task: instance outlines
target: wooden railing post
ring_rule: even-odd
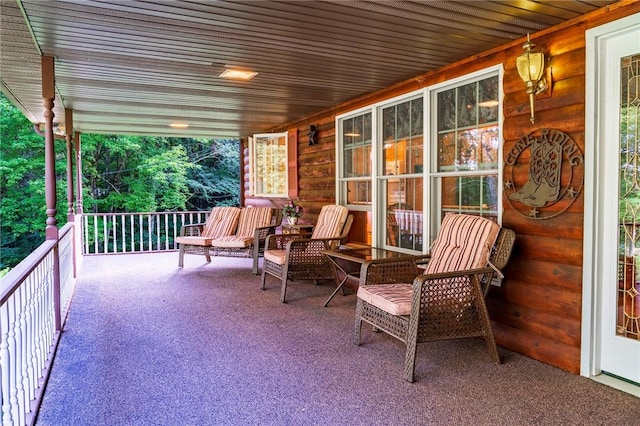
[[[76,162],[76,212],[82,215],[83,211],[82,181],[82,160],[81,145],[80,132],[75,131],[74,134],[74,138]]]
[[[56,190],[55,157],[54,136],[53,129],[54,125],[53,121],[54,115],[53,109],[54,105],[55,95],[54,58],[50,56],[42,56],[41,60],[42,64],[42,91],[44,108],[45,126],[45,190],[46,212],[47,215],[45,232],[47,240],[59,240],[56,216],[57,211],[56,208],[57,199]],[[59,248],[57,244],[54,249],[53,264],[53,289],[55,324],[55,330],[60,331],[62,326],[61,322],[60,287]]]
[[[67,170],[67,203],[68,207],[67,214],[67,222],[74,222],[75,217],[74,208],[74,187],[73,182],[74,178],[73,173],[73,144],[72,146],[73,138],[73,110],[65,108],[65,130],[66,148]]]

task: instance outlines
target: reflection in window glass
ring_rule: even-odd
[[[423,178],[401,178],[399,179],[386,179],[386,186],[383,190],[388,196],[387,200],[386,215],[385,219],[386,223],[386,242],[388,246],[403,248],[411,250],[421,251],[423,242],[423,221],[424,217],[422,208]]]
[[[382,108],[381,124],[384,141],[380,146],[381,172],[379,189],[382,201],[381,207],[386,225],[383,230],[384,240],[388,246],[420,251],[422,250],[423,221],[423,198],[424,194],[422,177],[424,160],[423,115],[423,97]]]
[[[443,177],[441,180],[441,203],[443,213],[451,212],[472,214],[497,220],[498,179],[497,175],[479,176],[470,176],[451,177]]]
[[[262,134],[254,135],[252,149],[252,171],[254,195],[261,196],[277,196],[286,197],[288,193],[287,189],[288,185],[287,160],[287,133],[280,133],[276,134]]]
[[[437,126],[437,165],[435,171],[439,175],[433,178],[434,192],[440,194],[441,213],[452,212],[475,214],[497,220],[498,198],[499,109],[499,83],[498,76],[495,76],[447,89],[436,94]],[[482,174],[469,175],[470,171],[477,171]]]

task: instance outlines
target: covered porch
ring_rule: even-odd
[[[47,241],[14,277],[36,275],[34,279],[12,280],[3,291],[0,318],[12,327],[1,329],[3,424],[32,424],[42,401],[39,424],[65,424],[69,419],[84,424],[307,423],[311,424],[368,423],[635,424],[640,415],[636,398],[581,377],[601,373],[592,360],[590,297],[596,291],[584,283],[584,211],[594,210],[580,198],[567,213],[553,220],[534,222],[510,206],[506,195],[500,192],[502,223],[519,232],[518,247],[504,286],[491,292],[490,303],[504,364],[496,367],[486,358],[481,341],[437,343],[420,348],[416,383],[410,385],[400,378],[404,347],[386,336],[367,333],[361,348],[352,344],[354,297],[336,298],[329,308],[321,308],[330,290],[325,286],[296,288],[288,305],[277,302],[277,291],[262,292],[246,261],[188,259],[184,272],[177,269],[177,252],[80,257],[82,219],[82,133],[111,133],[242,138],[243,159],[249,163],[247,137],[257,132],[287,131],[294,145],[294,191],[312,217],[322,204],[340,202],[335,186],[340,136],[335,117],[490,67],[499,67],[504,94],[502,152],[509,152],[527,133],[557,127],[574,136],[580,147],[593,149],[585,132],[586,30],[615,20],[638,16],[640,4],[630,0],[583,2],[524,2],[522,8],[503,2],[438,2],[446,11],[414,1],[386,7],[385,2],[317,2],[307,9],[297,2],[169,2],[47,2],[20,0],[2,2],[2,89],[34,123],[45,128]],[[538,99],[535,125],[530,119],[529,100],[514,65],[528,32],[553,59],[554,85]],[[67,139],[67,225],[55,222],[54,138]],[[253,83],[223,80],[219,73],[229,65],[261,71]],[[33,319],[20,308],[32,294],[39,296],[34,315],[42,340],[30,334]],[[283,199],[258,196],[248,190],[243,193],[241,204],[281,205]],[[367,210],[356,210],[360,242],[370,226]],[[265,39],[274,50],[268,53],[254,46]],[[245,174],[238,184],[247,190],[249,180]],[[422,16],[412,29],[409,17]],[[469,30],[470,17],[480,20]],[[320,141],[312,143],[312,127]]]
[[[40,426],[68,424],[98,425],[309,424],[504,424],[583,424],[636,424],[640,412],[636,397],[499,347],[504,364],[494,365],[487,356],[484,340],[466,339],[427,344],[419,346],[415,384],[408,383],[401,378],[405,346],[383,333],[372,333],[369,327],[364,329],[362,346],[352,344],[355,295],[337,296],[326,309],[321,306],[333,287],[329,284],[292,286],[289,303],[280,304],[278,283],[269,280],[266,291],[259,290],[259,277],[251,274],[251,259],[214,258],[208,265],[201,256],[186,257],[184,269],[177,269],[177,252],[89,256],[84,261],[36,424]]]

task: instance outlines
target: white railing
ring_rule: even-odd
[[[180,233],[181,226],[191,224],[205,222],[210,211],[187,211],[181,212],[127,213],[111,213],[83,214],[83,255],[102,254],[154,252],[177,250],[176,238]]]
[[[2,426],[29,425],[34,423],[36,413],[40,403],[62,327],[68,311],[75,285],[73,258],[73,247],[74,227],[73,223],[68,223],[59,231],[59,239],[46,241],[4,277],[0,281],[0,373],[2,412]]]

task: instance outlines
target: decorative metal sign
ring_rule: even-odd
[[[547,219],[557,216],[567,210],[575,201],[582,190],[584,179],[584,158],[580,149],[570,136],[560,130],[550,129],[540,129],[529,134],[520,139],[507,155],[504,173],[505,179],[504,187],[509,205],[521,216],[534,219]]]

